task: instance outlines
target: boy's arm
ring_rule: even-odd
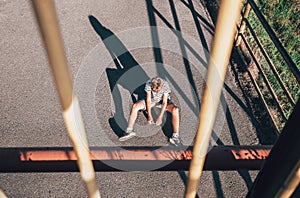
[[[147,119],[149,124],[151,124],[153,121],[151,110],[151,92],[147,91],[146,94],[146,109],[148,113],[148,117]]]
[[[158,117],[156,121],[157,126],[158,125],[162,124],[162,119],[167,106],[168,94],[164,93],[166,94],[163,94],[162,101],[161,111],[159,116]]]

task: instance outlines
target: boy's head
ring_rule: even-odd
[[[150,83],[152,91],[157,92],[158,92],[162,89],[163,83],[161,78],[159,77],[155,77],[151,79],[151,83]]]

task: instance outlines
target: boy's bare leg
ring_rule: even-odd
[[[172,120],[173,132],[172,136],[169,140],[169,141],[172,145],[177,146],[182,145],[181,141],[179,137],[179,108],[173,104],[169,104],[166,109],[168,109],[166,110],[172,114]]]
[[[178,134],[179,132],[179,108],[173,104],[168,104],[166,110],[171,113],[172,117],[172,120],[173,132]]]
[[[145,102],[143,101],[139,101],[135,103],[134,103],[131,110],[129,119],[128,124],[128,126],[123,136],[119,138],[119,141],[125,141],[130,139],[136,136],[136,134],[133,130],[133,126],[136,120],[138,113],[139,110],[145,109]]]
[[[130,115],[128,122],[128,127],[126,127],[132,129],[137,118],[138,112],[141,110],[145,109],[145,102],[143,101],[139,101],[135,103],[134,103],[131,110]]]

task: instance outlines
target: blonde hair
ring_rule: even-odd
[[[156,91],[162,88],[163,83],[161,78],[159,77],[155,77],[153,78],[152,78],[150,83],[151,87],[152,90],[155,91]]]

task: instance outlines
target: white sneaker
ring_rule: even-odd
[[[136,136],[136,133],[132,130],[126,130],[124,134],[125,135],[121,137],[120,136],[119,141],[125,141],[130,139]]]
[[[182,146],[182,143],[179,137],[171,137],[169,140],[170,143],[175,146]]]

